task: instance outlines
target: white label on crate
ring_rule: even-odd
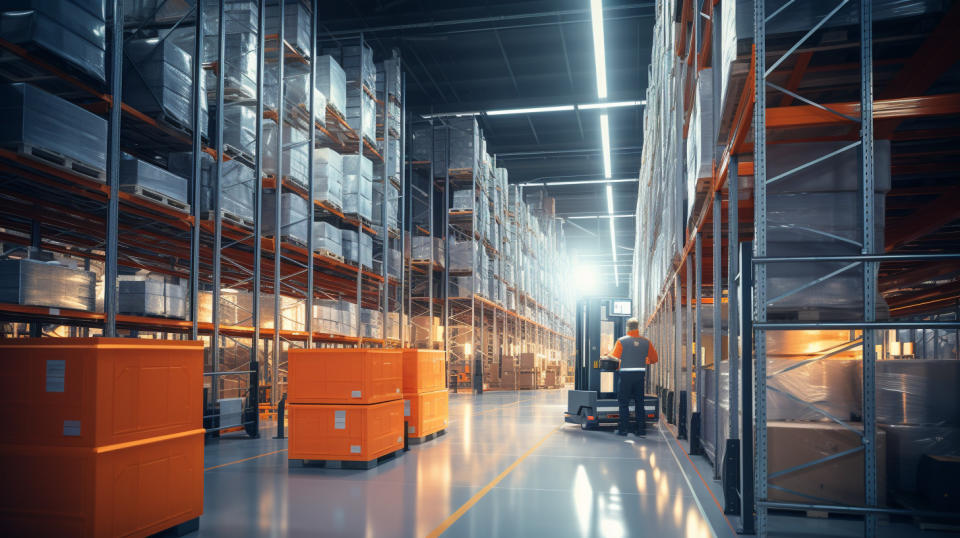
[[[75,436],[79,437],[81,434],[81,421],[77,420],[64,420],[63,425],[63,436]]]
[[[404,400],[404,415],[405,417],[409,417],[411,413],[410,406],[410,400]]]
[[[345,410],[336,410],[335,413],[335,426],[334,424],[335,429],[346,429],[346,421]]]
[[[60,315],[60,309],[58,308],[49,308],[49,315],[56,316]]]
[[[355,390],[351,392],[351,397],[354,398],[359,398],[363,397],[360,395],[362,394],[360,390]]]
[[[350,450],[351,453],[360,453],[361,451],[361,446],[359,445],[351,445]]]
[[[397,443],[401,443],[403,439],[402,436],[398,436]]]
[[[408,433],[414,434],[415,432],[416,434],[416,430],[415,426],[409,426],[408,429]]]
[[[65,360],[46,360],[46,392],[65,392]]]
[[[400,387],[396,388],[396,393],[400,393],[400,388],[398,388]]]

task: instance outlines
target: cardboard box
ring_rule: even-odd
[[[288,353],[288,382],[287,395],[290,404],[369,404],[402,399],[403,360],[402,351],[397,349],[350,349],[328,348],[324,349],[291,349]]]
[[[420,438],[445,429],[448,423],[448,403],[449,395],[446,389],[412,394],[404,394],[404,417],[407,424],[407,433],[410,438]]]
[[[520,370],[532,370],[537,367],[536,360],[536,355],[532,353],[521,353],[519,356],[519,366]]]
[[[288,459],[314,460],[369,461],[403,448],[404,405],[401,399],[389,402],[367,405],[336,404],[332,405],[289,404],[289,426]]]
[[[861,446],[860,436],[837,424],[817,422],[768,422],[768,472],[771,474]],[[864,501],[864,451],[854,453],[772,479],[770,483],[790,490],[847,505],[862,505]],[[886,503],[886,433],[878,428],[876,438],[878,503],[883,507]],[[769,488],[769,500],[789,502],[808,503],[809,499],[773,488]]]
[[[517,376],[517,389],[537,389],[537,371],[521,371]]]
[[[88,447],[98,447],[135,441],[202,428],[203,364],[203,346],[202,342],[112,338],[33,338],[7,340],[0,344],[4,367],[0,376],[0,412],[5,428],[3,444]]]

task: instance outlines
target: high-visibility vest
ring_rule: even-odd
[[[649,352],[650,342],[645,338],[640,337],[624,336],[619,339],[622,351],[619,372],[645,371]]]

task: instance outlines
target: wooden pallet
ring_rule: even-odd
[[[320,248],[315,249],[315,253],[319,254],[326,257],[334,259],[344,264],[344,258],[342,255],[338,255],[326,249]]]
[[[408,437],[408,443],[412,445],[417,444],[421,444],[435,439],[441,436],[446,434],[446,430],[443,429],[428,435],[420,437]]]
[[[190,205],[139,185],[120,185],[120,190],[158,204],[165,205],[180,212],[189,213],[190,209]]]
[[[102,183],[106,183],[106,172],[95,167],[68,157],[56,151],[25,144],[20,144],[16,146],[16,152],[22,156],[41,163],[51,167],[82,176],[89,179]]]
[[[254,225],[254,220],[243,218],[225,210],[221,210],[221,217],[223,221],[233,225],[247,229],[253,229]],[[208,211],[202,215],[203,220],[213,221],[215,217],[215,211]]]
[[[224,144],[223,147],[224,154],[242,163],[250,168],[255,168],[255,161],[253,156],[229,144]]]
[[[402,453],[402,449],[396,451],[368,461],[338,460],[298,460],[294,459],[288,460],[288,467],[318,467],[338,469],[357,469],[366,470],[374,468],[381,464],[391,461]]]

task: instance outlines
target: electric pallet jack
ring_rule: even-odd
[[[582,429],[589,430],[606,425],[616,425],[619,420],[619,407],[617,399],[618,379],[615,371],[618,361],[602,358],[612,350],[616,340],[624,335],[626,322],[632,312],[631,300],[627,299],[588,297],[578,301],[577,308],[575,384],[574,390],[568,391],[568,405],[564,421],[580,425]],[[641,411],[647,422],[657,422],[659,418],[659,397],[647,394]],[[631,417],[636,416],[636,408],[630,405]]]

